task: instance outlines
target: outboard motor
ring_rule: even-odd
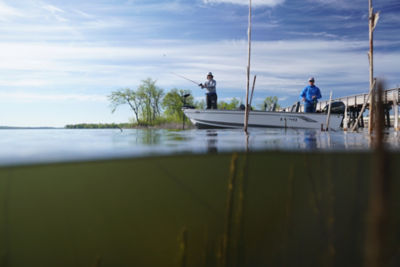
[[[296,104],[295,112],[299,112],[300,110],[300,104],[299,100]]]
[[[274,112],[276,111],[276,108],[277,104],[275,103],[274,102],[271,108],[271,111]]]
[[[187,94],[183,95],[183,109],[195,109],[195,107],[191,105],[187,105],[186,102],[187,97],[191,96],[189,95],[191,94]]]
[[[345,104],[341,101],[336,101],[331,103],[331,114],[344,114],[345,110]],[[324,113],[328,113],[329,105],[328,103],[323,109],[322,112]]]

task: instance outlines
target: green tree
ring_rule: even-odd
[[[204,99],[203,99],[199,101],[195,101],[194,105],[196,109],[204,110],[206,107],[206,103]]]
[[[164,94],[163,90],[156,86],[156,82],[150,78],[148,78],[141,83],[136,91],[129,88],[123,89],[118,90],[111,93],[108,98],[111,103],[112,111],[113,113],[121,105],[128,104],[134,113],[136,120],[139,125],[144,123],[151,124],[155,122],[161,115],[160,103],[162,98]]]
[[[113,114],[119,106],[122,105],[128,104],[134,113],[137,123],[140,124],[140,114],[143,104],[143,100],[141,96],[136,92],[133,90],[129,88],[124,88],[126,89],[122,89],[112,92],[108,97],[109,101],[111,102],[112,112]]]
[[[164,112],[168,118],[179,121],[181,121],[183,117],[183,113],[182,108],[184,104],[193,106],[194,104],[194,99],[191,95],[185,98],[184,96],[188,94],[192,94],[190,90],[183,90],[181,89],[179,90],[175,88],[171,90],[165,95],[165,96],[162,101],[162,107],[164,108]]]
[[[240,103],[238,99],[234,98],[229,102],[220,101],[218,104],[218,109],[230,110],[234,110],[239,108]]]
[[[280,107],[280,105],[278,103],[278,97],[276,96],[272,96],[274,97],[269,96],[264,99],[263,103],[259,105],[260,109],[265,110],[269,110],[275,103],[276,105],[276,109],[279,109]]]
[[[149,78],[142,81],[141,85],[137,88],[137,94],[141,99],[143,104],[141,107],[141,114],[145,122],[152,124],[161,115],[160,108],[161,100],[164,94],[163,89],[156,87],[156,81]]]

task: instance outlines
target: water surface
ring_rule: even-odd
[[[131,129],[121,131],[118,129],[8,129],[0,131],[0,165],[9,165],[31,163],[40,163],[132,157],[175,154],[180,153],[211,153],[220,152],[243,151],[248,147],[249,151],[270,150],[302,150],[307,151],[321,150],[338,151],[369,150],[371,146],[370,138],[366,133],[324,132],[317,130],[270,129],[251,129],[248,139],[242,130],[223,129],[219,130],[199,130],[195,129],[182,131],[157,129]],[[400,136],[391,130],[385,136],[385,141],[390,149],[399,150],[400,146]]]

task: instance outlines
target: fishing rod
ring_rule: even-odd
[[[191,82],[197,84],[195,85],[199,85],[201,84],[197,82],[183,76],[173,72],[170,73],[173,74],[179,77]]]

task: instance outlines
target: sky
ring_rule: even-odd
[[[247,55],[248,0],[68,0],[0,0],[0,126],[49,126],[62,127],[68,124],[126,122],[134,116],[128,107],[122,107],[112,114],[107,96],[113,91],[123,88],[137,89],[143,79],[152,78],[166,92],[174,88],[191,90],[197,100],[204,98],[204,92],[197,86],[171,73],[176,73],[198,82],[204,82],[209,71],[213,72],[217,85],[218,99],[228,101],[234,97],[241,100],[245,99]],[[317,86],[322,90],[323,99],[327,99],[331,90],[335,97],[367,92],[369,83],[368,48],[368,0],[253,0],[253,15],[251,75],[257,75],[254,97],[255,105],[268,96],[277,96],[281,106],[288,106],[299,100],[299,94],[310,76],[315,77]],[[400,0],[373,0],[375,11],[380,11],[380,19],[375,31],[375,76],[383,78],[388,88],[400,87]]]

